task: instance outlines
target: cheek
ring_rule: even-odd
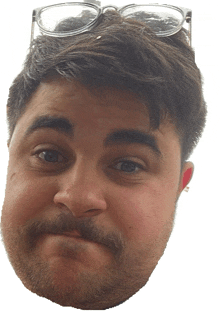
[[[114,215],[114,220],[124,233],[128,240],[136,244],[146,244],[146,240],[150,242],[157,240],[164,233],[170,230],[175,209],[175,193],[172,191],[158,189],[156,188],[142,187],[136,190],[126,190],[118,194],[117,201],[112,200],[111,205],[111,210]]]
[[[28,220],[35,217],[46,207],[53,202],[53,198],[55,193],[55,186],[47,181],[43,178],[34,179],[33,176],[24,175],[17,173],[12,174],[14,175],[8,175],[4,202],[2,211],[2,215],[3,219],[6,219],[7,223],[12,223],[12,225],[23,225]]]

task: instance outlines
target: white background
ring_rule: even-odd
[[[158,336],[162,335],[177,336],[207,335],[214,336],[220,335],[220,275],[219,266],[220,248],[219,235],[220,231],[219,204],[220,175],[219,170],[219,149],[220,139],[219,124],[220,120],[219,113],[219,61],[220,57],[219,38],[220,27],[219,22],[219,5],[218,1],[199,2],[198,0],[170,0],[169,4],[191,8],[193,12],[193,46],[196,52],[196,61],[203,74],[204,82],[204,93],[208,108],[208,117],[206,129],[200,142],[191,157],[196,169],[188,193],[183,192],[178,205],[174,230],[165,253],[152,275],[148,284],[134,296],[125,303],[117,307],[104,311],[84,311],[71,308],[64,308],[34,294],[28,291],[18,279],[10,265],[1,242],[0,243],[0,332],[2,336],[20,335],[24,336],[31,335],[97,335],[139,335]],[[30,41],[31,17],[33,8],[53,4],[51,0],[17,1],[12,0],[1,5],[1,50],[0,54],[1,60],[1,103],[0,126],[1,150],[0,206],[4,200],[5,182],[8,156],[6,143],[7,139],[5,108],[9,87],[13,79],[21,69]],[[119,5],[123,4],[115,0],[115,4]],[[106,0],[105,4],[111,2]]]

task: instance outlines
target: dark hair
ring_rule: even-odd
[[[189,157],[200,138],[205,125],[206,115],[206,105],[203,98],[201,75],[194,61],[194,52],[189,46],[183,29],[178,33],[172,36],[159,38],[145,25],[139,22],[123,18],[116,11],[108,11],[102,14],[98,25],[90,31],[75,36],[62,38],[46,36],[41,36],[35,39],[25,62],[23,69],[14,81],[10,89],[8,103],[8,110],[9,140],[12,135],[16,124],[19,118],[25,111],[25,107],[41,82],[60,77],[70,80],[74,79],[94,91],[98,88],[106,88],[113,87],[117,89],[130,90],[148,107],[150,115],[150,124],[152,129],[157,129],[162,121],[168,117],[175,126],[180,139],[182,163]]]

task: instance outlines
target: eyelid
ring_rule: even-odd
[[[37,153],[35,154],[44,161],[48,163],[64,163],[62,162],[66,161],[64,156],[59,152],[55,150],[42,150],[44,151],[40,151]],[[58,158],[58,161],[47,161],[40,157],[41,152],[42,153],[46,153],[44,152],[50,152],[56,154],[57,154]],[[59,157],[62,157],[61,161],[60,159],[59,161]]]
[[[136,174],[141,171],[143,171],[143,169],[142,165],[139,164],[134,162],[135,161],[131,161],[125,160],[127,161],[122,161],[115,164],[114,167],[115,169],[120,171],[121,172],[128,174]],[[135,168],[131,171],[127,171],[122,169],[122,166],[121,169],[117,169],[116,166],[119,164],[124,165],[122,164],[126,164],[124,163],[131,164],[134,166],[131,168]]]
[[[148,166],[146,165],[148,164],[141,159],[137,157],[133,157],[129,156],[130,157],[121,157],[115,160],[114,162],[115,164],[121,162],[131,162],[144,167],[144,166]]]
[[[63,164],[67,162],[68,160],[67,155],[64,154],[62,150],[59,150],[55,147],[57,146],[47,145],[40,145],[41,147],[37,149],[34,150],[33,153],[34,156],[39,158],[43,162],[49,164],[51,163],[56,164]],[[39,157],[39,153],[40,154],[44,152],[53,152],[58,154],[58,155],[62,156],[63,160],[61,161],[50,162],[45,160],[44,159]]]
[[[69,153],[65,149],[54,144],[48,143],[42,143],[44,144],[39,144],[33,148],[32,153],[33,155],[44,151],[53,151],[57,152],[63,156],[65,157],[69,156]]]
[[[122,163],[131,163],[135,165],[140,169],[140,170],[145,171],[148,169],[148,165],[141,160],[141,163],[137,161],[140,161],[140,159],[132,157],[127,158],[123,157],[124,158],[120,158],[116,160],[115,160],[112,166],[113,167],[115,167],[117,164]],[[120,171],[119,168],[118,170]]]

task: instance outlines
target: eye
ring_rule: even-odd
[[[65,160],[63,156],[57,151],[53,150],[43,150],[45,151],[38,152],[37,155],[38,157],[47,162],[52,163],[59,163],[64,161]]]
[[[140,164],[136,162],[128,160],[124,160],[119,162],[113,167],[116,169],[126,173],[137,173],[141,170],[144,170],[144,167]]]

